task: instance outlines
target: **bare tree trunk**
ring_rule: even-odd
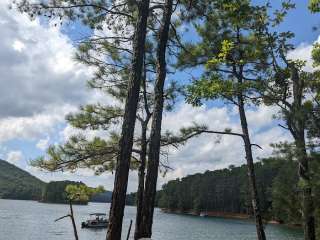
[[[163,93],[166,76],[166,51],[169,34],[170,25],[173,6],[173,0],[166,0],[164,9],[162,25],[159,34],[159,43],[157,51],[157,78],[155,86],[154,108],[151,129],[149,146],[147,176],[146,175],[145,190],[143,200],[143,215],[140,233],[136,235],[139,237],[143,237],[150,238],[152,234],[152,230],[154,207],[157,183],[160,152],[161,129],[163,109],[164,99]]]
[[[255,175],[253,159],[252,150],[252,146],[250,140],[250,136],[249,134],[247,121],[244,106],[244,102],[243,97],[241,92],[239,93],[238,94],[238,105],[242,130],[244,137],[243,137],[245,148],[246,157],[247,163],[247,172],[249,180],[250,186],[251,198],[253,211],[255,219],[256,225],[256,229],[258,237],[259,240],[266,240],[262,219],[259,200],[256,183],[256,179]]]
[[[135,29],[135,34],[133,44],[133,54],[131,74],[129,81],[127,97],[125,107],[125,111],[123,120],[121,137],[119,143],[119,153],[117,159],[117,163],[115,175],[114,189],[112,196],[112,201],[110,210],[108,231],[106,239],[109,240],[121,240],[122,225],[125,203],[131,154],[132,152],[133,138],[139,94],[141,80],[141,76],[143,64],[143,60],[145,49],[145,45],[147,22],[149,11],[149,0],[143,0],[138,3],[138,17]]]
[[[129,240],[130,236],[131,229],[132,225],[132,220],[130,220],[130,223],[128,231],[126,240]]]
[[[139,173],[139,179],[137,195],[137,210],[136,217],[135,230],[134,239],[136,240],[140,239],[139,233],[140,233],[139,229],[141,229],[142,220],[143,200],[144,188],[145,168],[146,161],[147,147],[147,142],[146,137],[147,127],[146,122],[143,122],[142,125],[141,146],[140,160]]]
[[[78,236],[76,225],[74,217],[73,209],[72,205],[72,201],[70,199],[69,201],[70,213],[70,217],[72,222],[74,233],[75,239],[77,240],[79,239]]]

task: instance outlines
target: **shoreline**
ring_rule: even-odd
[[[161,211],[165,213],[174,214],[180,214],[196,216],[205,217],[218,217],[234,219],[249,219],[253,218],[251,216],[247,214],[235,213],[229,213],[213,211],[190,211],[176,210],[161,208]]]
[[[209,217],[224,218],[229,219],[248,220],[253,220],[252,216],[248,214],[238,213],[230,213],[214,211],[189,211],[175,210],[163,208],[159,209],[164,213],[173,214],[178,214],[195,216],[202,217]],[[264,224],[279,225],[288,226],[286,227],[295,228],[301,228],[302,226],[301,224],[287,223],[282,223],[278,221],[274,220],[270,220],[268,221],[264,221]]]

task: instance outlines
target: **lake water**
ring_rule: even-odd
[[[29,201],[4,200],[0,199],[0,240],[73,240],[73,232],[70,220],[66,218],[55,223],[54,220],[68,213],[68,205],[47,204]],[[205,218],[194,216],[179,215],[162,213],[159,209],[155,209],[153,239],[156,240],[256,240],[255,229],[253,222],[242,220],[235,220],[219,218]],[[80,240],[105,240],[106,230],[95,230],[81,229],[80,223],[86,219],[89,213],[96,212],[104,212],[109,209],[109,204],[99,203],[91,203],[87,206],[74,206]],[[266,225],[267,240],[302,240],[303,236],[301,230],[275,225]],[[135,207],[126,207],[123,232],[123,238],[124,240],[129,226],[130,219],[135,220]]]

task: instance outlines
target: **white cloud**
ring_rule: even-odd
[[[174,170],[168,173],[165,178],[160,178],[158,188],[166,181],[191,174],[228,167],[230,164],[239,165],[245,164],[245,157],[242,139],[234,136],[222,136],[217,144],[217,136],[212,134],[204,134],[191,140],[185,145],[176,150],[171,151],[169,155],[169,161]],[[181,104],[179,108],[174,112],[166,114],[164,118],[163,129],[177,130],[181,127],[190,125],[194,122],[206,124],[212,130],[223,130],[230,127],[235,132],[241,132],[240,126],[236,109],[226,107],[218,108],[207,108],[203,106],[199,108],[195,108],[187,104]],[[247,116],[252,142],[260,145],[263,149],[254,148],[254,158],[256,162],[260,158],[270,156],[272,150],[269,143],[290,140],[289,134],[284,130],[277,126],[276,122],[273,120],[272,115],[278,111],[273,107],[261,106],[257,109],[247,109]]]
[[[75,48],[73,42],[65,35],[60,32],[60,28],[53,25],[41,25],[39,20],[32,21],[25,15],[14,9],[10,10],[6,5],[10,1],[0,1],[0,23],[2,39],[0,43],[0,70],[1,74],[0,89],[0,93],[2,97],[0,104],[0,143],[14,139],[34,140],[38,141],[49,134],[52,134],[58,124],[65,124],[65,115],[71,111],[77,110],[79,106],[87,103],[96,101],[112,103],[110,98],[96,91],[88,91],[86,85],[86,81],[91,78],[93,70],[74,61]]]
[[[12,48],[13,46],[13,49],[19,52],[21,52],[24,48],[25,50],[25,46],[24,43],[18,40],[15,40],[13,43]]]
[[[36,145],[36,147],[43,151],[44,151],[48,148],[50,139],[50,137],[47,137],[43,139],[40,139]]]
[[[50,133],[55,129],[56,125],[64,121],[65,115],[70,112],[75,110],[75,107],[68,105],[66,105],[60,108],[51,109],[42,113],[40,113],[30,117],[8,117],[0,120],[0,142],[4,142],[15,139],[30,140],[35,140],[44,136]]]
[[[19,164],[23,158],[23,155],[21,151],[10,151],[7,155],[6,160],[11,163],[16,165],[20,165]]]
[[[78,132],[65,123],[65,114],[76,111],[80,105],[98,102],[110,104],[116,103],[116,101],[97,91],[87,91],[86,81],[91,78],[93,70],[74,61],[75,46],[68,36],[61,33],[61,29],[53,24],[42,25],[39,20],[32,21],[26,16],[14,10],[9,10],[6,4],[11,1],[0,0],[0,26],[1,30],[0,53],[0,70],[1,74],[0,91],[2,98],[0,105],[0,141],[3,146],[9,141],[18,139],[23,141],[34,141],[37,148],[42,151],[47,147],[50,141],[64,141],[71,135]],[[67,179],[84,181],[90,185],[98,185],[102,183],[110,190],[113,186],[113,177],[110,173],[98,177],[88,170],[79,170],[76,174],[54,173],[42,172],[26,164],[21,151],[13,151],[1,146],[0,153],[2,157],[15,162],[23,161],[21,166],[33,174],[46,181]],[[87,131],[92,136],[97,133],[93,131]],[[28,158],[37,156],[26,156]]]
[[[313,44],[307,43],[301,43],[297,48],[290,52],[289,52],[288,56],[290,59],[297,60],[301,60],[306,61],[306,64],[304,70],[307,71],[311,72],[314,71],[313,62],[311,55],[312,50],[313,48]],[[320,42],[320,35],[317,40],[314,43]]]
[[[9,10],[4,1],[0,1],[0,20],[1,33],[0,52],[0,70],[1,74],[0,91],[1,96],[5,96],[0,103],[0,117],[27,117],[32,116],[49,108],[68,104],[79,105],[85,103],[91,95],[85,87],[87,81],[91,76],[93,70],[74,61],[75,48],[69,37],[61,33],[59,27],[41,25],[39,20],[32,21],[25,15],[14,9]]]
[[[103,139],[108,139],[108,132],[107,132],[103,130],[84,130],[75,128],[72,126],[68,124],[66,127],[59,132],[60,141],[63,142],[64,142],[71,138],[69,137],[75,136],[80,134],[86,136],[86,139],[91,140],[95,137],[99,137]]]
[[[248,122],[250,125],[251,129],[255,131],[256,133],[256,129],[260,131],[261,128],[274,126],[274,122],[273,115],[278,114],[276,113],[280,110],[276,107],[272,106],[261,105],[256,108],[252,108],[246,111],[247,118]]]
[[[53,181],[61,181],[66,180],[77,181],[81,181],[90,186],[95,187],[99,185],[104,186],[106,190],[111,190],[112,192],[114,181],[114,175],[111,173],[105,173],[101,175],[94,175],[93,171],[86,169],[81,169],[74,173],[66,172],[52,172],[42,171],[29,165],[24,168],[33,175],[37,176],[37,177],[46,182]],[[136,191],[136,186],[137,186],[135,178],[136,174],[134,172],[134,176],[129,178],[129,191]]]
[[[216,130],[221,129],[219,130],[224,130],[225,128],[230,127],[230,123],[233,123],[232,118],[234,114],[231,110],[226,107],[220,108],[208,108],[204,105],[200,107],[193,107],[189,104],[181,103],[174,112],[165,113],[163,123],[163,129],[174,130],[178,130],[182,127],[187,127],[191,125],[195,122],[201,124],[205,124],[212,128]]]

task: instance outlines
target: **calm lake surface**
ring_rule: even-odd
[[[0,240],[73,240],[73,232],[70,220],[67,218],[54,223],[54,220],[68,213],[68,205],[47,204],[29,201],[4,200],[0,199]],[[206,218],[162,213],[158,208],[155,212],[153,235],[153,240],[239,240],[256,240],[255,227],[252,222],[244,220],[234,220],[219,218]],[[81,229],[80,225],[81,221],[87,219],[89,213],[96,212],[104,212],[109,209],[109,204],[99,203],[91,203],[87,206],[74,206],[80,240],[105,240],[106,230],[95,230]],[[267,225],[266,229],[268,240],[302,240],[303,236],[301,231],[297,229],[274,225]],[[126,207],[123,233],[124,240],[131,219],[135,219],[135,207]]]

